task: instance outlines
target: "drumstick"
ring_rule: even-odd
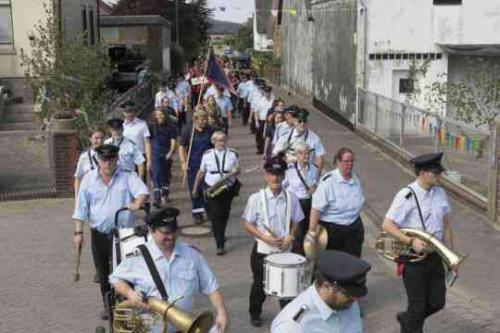
[[[268,233],[274,238],[278,238],[273,232],[266,224],[262,223],[261,224]]]
[[[80,266],[81,250],[82,246],[81,243],[80,243],[77,248],[76,259],[76,264],[74,276],[74,282],[78,282],[80,278],[79,268]]]

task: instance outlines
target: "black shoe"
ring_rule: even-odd
[[[94,284],[95,283],[100,283],[100,279],[98,274],[96,271],[93,279]]]
[[[105,309],[104,308],[100,314],[100,318],[103,320],[109,320],[109,314],[107,310]]]
[[[218,248],[216,252],[216,255],[221,256],[225,255],[226,254],[226,250],[223,248]]]
[[[158,209],[161,209],[162,207],[161,202],[156,202],[152,204],[154,205],[153,206]]]
[[[252,318],[251,317],[250,322],[253,327],[262,327],[263,323],[260,317],[258,318]]]
[[[194,224],[198,224],[197,225],[204,223],[204,222],[203,218],[201,214],[194,214],[193,217]]]

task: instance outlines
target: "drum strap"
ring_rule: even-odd
[[[284,194],[286,199],[285,214],[285,228],[286,234],[289,234],[290,230],[291,214],[291,197],[290,193],[284,189],[282,190]],[[271,228],[271,225],[269,220],[269,216],[265,189],[260,189],[261,206],[263,210],[264,223],[265,223],[267,227]]]
[[[165,288],[158,271],[156,265],[155,265],[150,253],[146,246],[142,244],[138,246],[140,250],[147,265],[154,282],[164,301],[168,301],[168,295]]]

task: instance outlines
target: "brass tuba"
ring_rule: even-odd
[[[150,312],[161,318],[164,324],[163,332],[167,332],[168,322],[184,333],[208,333],[213,324],[213,315],[208,311],[202,313],[196,316],[192,315],[181,310],[174,306],[174,303],[170,303],[156,298],[150,298],[146,301],[150,308]],[[132,302],[127,300],[122,302],[117,305],[114,311],[113,324],[114,333],[144,333],[149,332],[149,326],[132,310],[137,306]]]
[[[304,251],[306,258],[313,260],[315,259],[318,253],[325,250],[328,243],[328,235],[326,229],[322,225],[318,224],[318,232],[317,230],[318,236],[316,242],[311,242],[306,235],[303,244]]]
[[[410,262],[414,263],[422,260],[426,257],[427,253],[419,254],[413,252],[411,246],[400,241],[390,235],[383,230],[379,235],[376,241],[375,248],[381,255],[388,259],[395,261],[405,258]],[[426,243],[428,251],[436,251],[442,259],[445,265],[449,271],[457,268],[466,258],[466,256],[452,250],[446,246],[431,234],[417,229],[403,228],[399,230],[409,237],[418,238]]]

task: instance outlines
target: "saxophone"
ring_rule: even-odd
[[[209,198],[213,198],[219,195],[224,192],[229,190],[230,185],[229,182],[229,178],[235,174],[231,172],[225,175],[213,185],[209,187],[206,191],[206,196]]]

